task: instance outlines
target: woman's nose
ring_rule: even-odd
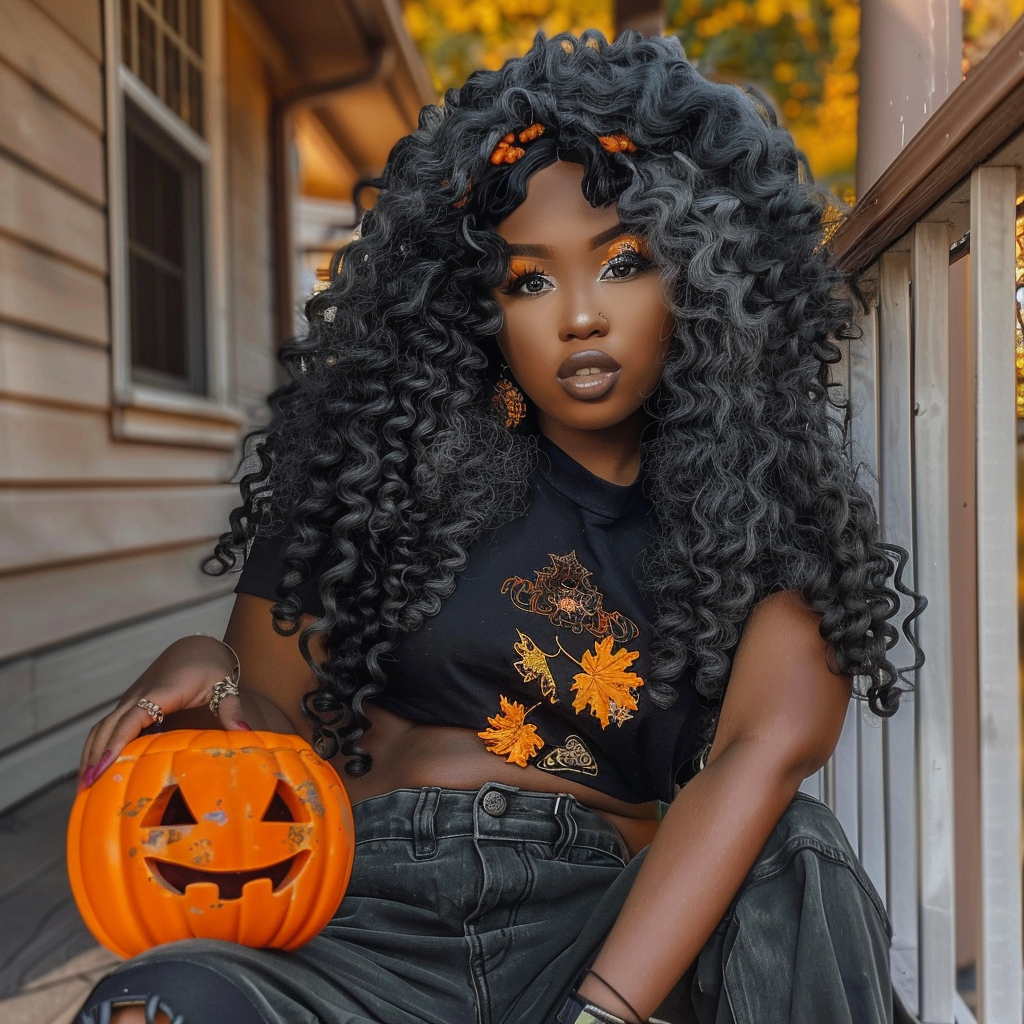
[[[583,301],[574,303],[565,310],[560,335],[562,341],[578,341],[607,335],[608,319],[596,307],[596,303]]]

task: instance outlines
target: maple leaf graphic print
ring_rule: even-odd
[[[636,690],[645,684],[643,679],[634,673],[626,671],[640,654],[625,649],[613,650],[614,637],[609,636],[597,643],[593,651],[584,652],[581,663],[582,672],[575,674],[571,691],[575,693],[573,708],[579,714],[589,707],[591,714],[598,718],[603,729],[613,722],[620,727],[637,708]]]

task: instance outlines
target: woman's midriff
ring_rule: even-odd
[[[602,815],[616,827],[633,854],[650,842],[658,825],[656,802],[636,804],[618,800],[596,790],[528,766],[524,768],[508,763],[485,749],[474,731],[468,729],[418,724],[378,708],[366,708],[372,724],[362,744],[373,758],[373,766],[365,776],[354,778],[343,772],[343,758],[334,761],[353,803],[398,789],[437,786],[451,789],[474,790],[489,782],[505,783],[530,791],[564,793],[574,796],[581,804]]]

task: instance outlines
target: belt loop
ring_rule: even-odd
[[[553,848],[553,860],[567,860],[578,836],[578,826],[572,812],[575,801],[573,797],[559,793],[557,797],[554,813],[559,832]]]
[[[434,822],[441,792],[438,787],[425,787],[420,792],[413,815],[413,857],[418,860],[431,859],[437,855],[438,847]]]

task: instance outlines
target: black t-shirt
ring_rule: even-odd
[[[385,667],[389,688],[374,700],[379,706],[414,722],[474,729],[487,749],[513,763],[534,766],[630,802],[672,798],[675,785],[692,777],[704,726],[704,711],[689,675],[679,681],[674,705],[660,709],[645,691],[651,611],[642,588],[649,510],[640,481],[625,488],[596,477],[555,446],[544,441],[528,511],[475,545],[451,595],[417,631],[402,636]],[[280,543],[256,541],[235,591],[273,599],[280,574]],[[300,591],[304,611],[319,615],[323,611],[315,580]]]

